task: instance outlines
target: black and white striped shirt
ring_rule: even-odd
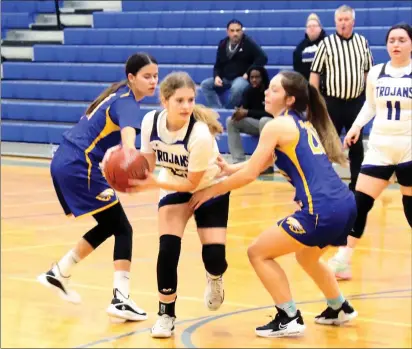
[[[359,34],[355,33],[347,40],[336,33],[328,36],[320,43],[311,67],[312,72],[320,74],[326,72],[326,95],[346,100],[356,98],[361,94],[364,89],[365,83],[365,75],[373,65],[371,52],[366,38]]]

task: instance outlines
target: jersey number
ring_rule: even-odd
[[[400,105],[400,101],[395,101],[393,104],[392,101],[387,101],[388,116],[388,120],[396,120],[400,120],[400,113],[401,109]],[[393,107],[394,105],[395,113],[395,118],[393,119]]]
[[[318,135],[315,129],[311,126],[309,126],[308,128],[307,126],[308,142],[310,147],[314,155],[320,155],[325,154],[325,151],[323,146],[322,145]]]

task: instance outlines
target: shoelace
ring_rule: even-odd
[[[159,325],[161,328],[169,330],[172,326],[171,327],[172,319],[172,318],[168,316],[162,315],[159,319],[158,321]]]
[[[213,295],[212,298],[214,300],[220,300],[221,296],[221,293],[222,279],[220,276],[218,279],[214,279],[210,278],[211,282],[212,294]]]

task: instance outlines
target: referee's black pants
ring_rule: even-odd
[[[344,127],[347,133],[353,124],[365,101],[365,95],[363,94],[356,98],[347,100],[326,96],[325,99],[328,111],[339,136],[340,136]],[[352,190],[355,190],[356,183],[364,157],[363,138],[363,130],[362,130],[358,141],[349,148],[349,157],[350,163],[351,181],[348,187]]]

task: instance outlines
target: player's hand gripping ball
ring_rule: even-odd
[[[129,179],[146,179],[146,170],[149,170],[149,164],[144,156],[136,149],[128,149],[126,150],[121,147],[114,148],[109,155],[108,159],[103,161],[104,165],[103,166],[104,175],[110,186],[117,191],[122,192],[126,192],[127,189],[132,187],[128,184]]]

